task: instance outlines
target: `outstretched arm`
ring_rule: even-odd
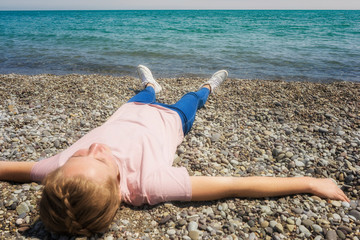
[[[36,162],[16,162],[0,161],[0,181],[6,181],[25,182],[29,182],[31,181],[30,174],[32,168],[35,163]]]
[[[305,193],[310,193],[320,197],[350,202],[350,201],[341,189],[340,190],[331,179],[325,179],[306,177],[290,177],[286,178],[280,177],[216,177],[196,176],[190,178],[192,186],[192,201],[200,201],[213,200],[230,197],[249,197],[253,198],[277,196]]]

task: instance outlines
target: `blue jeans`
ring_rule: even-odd
[[[189,132],[194,122],[196,113],[199,108],[203,107],[206,102],[210,92],[210,90],[206,88],[202,88],[196,92],[190,92],[184,95],[179,101],[174,104],[170,105],[156,102],[154,89],[150,85],[130,99],[128,102],[136,102],[148,104],[152,104],[159,105],[166,108],[173,110],[178,113],[182,122],[183,131],[185,136]]]

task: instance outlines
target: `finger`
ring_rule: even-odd
[[[338,193],[338,195],[342,201],[350,202],[349,198],[346,196],[344,192],[340,190]]]

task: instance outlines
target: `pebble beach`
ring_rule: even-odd
[[[228,199],[204,202],[175,202],[137,207],[122,204],[109,230],[89,239],[184,239],[188,240],[205,239],[313,239],[317,240],[360,239],[360,87],[360,83],[350,82],[318,83],[233,79],[229,78],[208,101],[204,108],[199,110],[193,128],[176,151],[174,166],[185,166],[191,175],[222,176],[307,176],[332,178],[351,200],[350,203],[329,200],[306,194],[260,199]],[[89,131],[105,122],[120,106],[141,89],[138,78],[127,76],[81,75],[23,75],[9,74],[0,76],[0,161],[38,161],[56,154],[69,146]],[[47,232],[39,218],[37,204],[41,195],[42,186],[37,183],[18,184],[0,181],[0,239],[87,239],[80,236],[66,236]],[[173,103],[188,91],[195,91],[206,79],[196,77],[158,78],[164,90],[157,96],[158,102]]]

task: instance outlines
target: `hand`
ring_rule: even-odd
[[[345,202],[350,202],[350,200],[345,194],[336,184],[332,179],[328,178],[311,178],[310,183],[310,191],[311,193],[320,197],[325,198],[336,200],[347,201]]]

